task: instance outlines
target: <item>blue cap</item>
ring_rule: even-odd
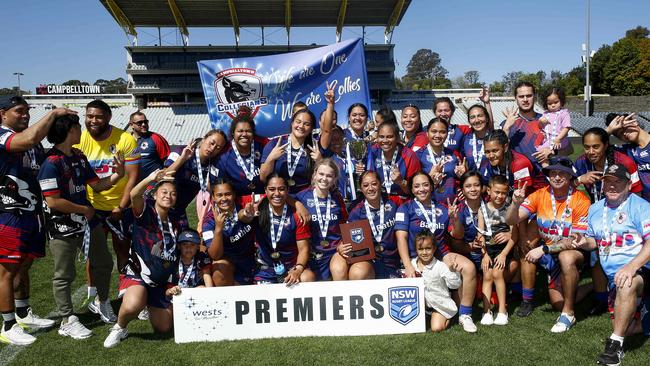
[[[23,98],[19,96],[3,96],[1,97],[0,98],[0,110],[8,110],[18,105],[23,105],[28,106],[28,105],[27,101]]]
[[[180,243],[185,242],[189,242],[197,245],[201,243],[201,240],[199,235],[197,231],[193,230],[185,230],[180,233],[180,234],[178,238],[178,242]]]

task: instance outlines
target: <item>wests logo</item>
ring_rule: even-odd
[[[234,119],[237,109],[241,106],[249,106],[252,110],[252,116],[255,116],[260,107],[268,104],[268,98],[263,95],[263,83],[261,77],[257,76],[255,69],[245,68],[232,68],[223,70],[217,73],[214,83],[214,87],[218,101],[217,106],[218,113],[225,113]]]

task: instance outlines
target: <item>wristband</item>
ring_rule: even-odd
[[[546,245],[542,245],[542,249],[544,254],[550,254],[550,251],[548,246]]]
[[[297,263],[294,267],[294,268],[300,266],[301,266],[304,271],[305,267],[303,264]]]

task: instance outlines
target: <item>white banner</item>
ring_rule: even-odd
[[[302,283],[290,287],[281,284],[189,289],[184,289],[180,295],[174,297],[174,335],[177,343],[242,339],[307,336],[336,336],[392,334],[425,332],[424,286],[422,278]]]

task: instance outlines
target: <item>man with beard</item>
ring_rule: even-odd
[[[145,114],[140,111],[136,111],[130,115],[129,124],[132,130],[132,135],[137,141],[137,150],[140,155],[139,173],[138,182],[148,176],[149,174],[157,169],[162,169],[165,161],[170,153],[170,148],[168,143],[164,137],[157,133],[149,131],[149,122]]]
[[[87,104],[85,120],[86,131],[82,133],[79,145],[74,146],[82,151],[100,179],[109,176],[113,173],[112,164],[114,156],[124,156],[126,175],[110,189],[99,192],[94,191],[91,186],[87,188],[88,199],[95,209],[98,217],[104,226],[105,232],[111,231],[113,246],[117,257],[118,271],[122,271],[127,262],[130,244],[126,237],[128,226],[122,221],[124,213],[130,205],[130,192],[138,180],[140,154],[136,151],[136,141],[130,134],[109,124],[112,114],[110,107],[103,100],[94,100]],[[87,301],[89,310],[100,315],[103,322],[114,323],[116,318],[108,299],[108,293],[97,293],[97,289],[92,284],[92,278],[89,278],[88,296]]]
[[[23,98],[15,96],[0,98],[0,116],[2,125],[0,127],[0,310],[3,320],[3,326],[0,332],[0,341],[16,345],[29,345],[37,339],[24,331],[22,327],[36,329],[54,326],[54,320],[43,319],[32,313],[29,303],[29,279],[28,272],[34,259],[45,256],[45,238],[41,216],[40,187],[36,178],[44,156],[43,149],[40,142],[47,134],[54,120],[58,117],[75,113],[69,109],[59,108],[50,111],[40,122],[28,127],[30,117],[28,104]]]

